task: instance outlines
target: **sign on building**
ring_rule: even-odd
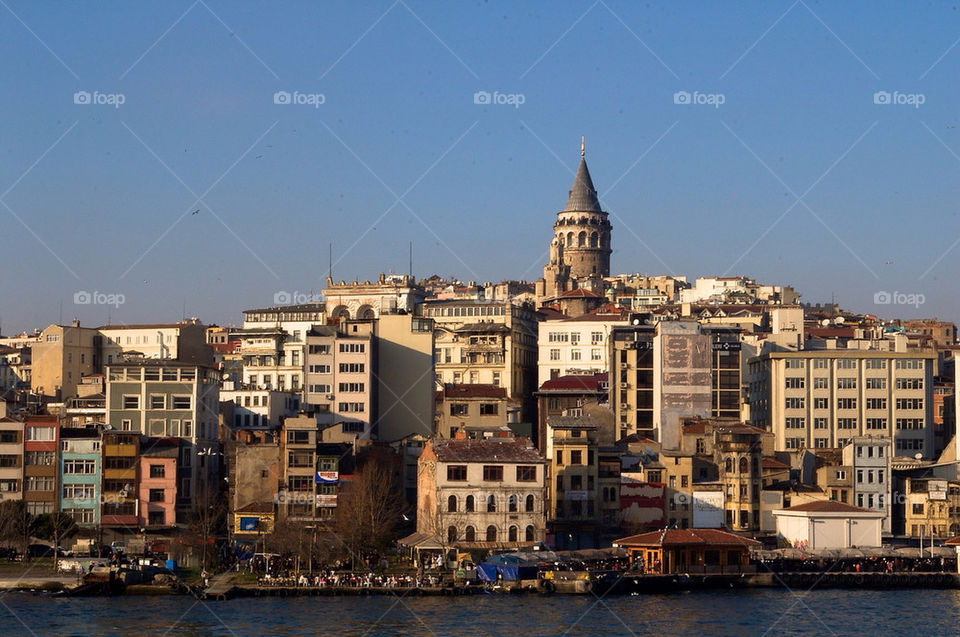
[[[337,494],[316,494],[316,503],[318,507],[337,507]]]
[[[315,477],[315,484],[336,484],[339,479],[338,471],[322,471],[320,472],[316,472]]]
[[[941,501],[946,500],[947,492],[947,480],[930,480],[928,483],[928,492],[930,500],[937,500]]]
[[[724,528],[724,493],[721,491],[693,491],[693,528]]]

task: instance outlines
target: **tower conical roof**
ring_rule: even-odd
[[[602,212],[592,180],[584,158],[582,158],[578,168],[574,182],[569,194],[567,203],[563,211],[568,212]]]

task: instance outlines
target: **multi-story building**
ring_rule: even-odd
[[[608,375],[603,373],[590,376],[581,375],[565,376],[548,380],[542,384],[536,395],[538,402],[538,420],[535,440],[538,449],[546,450],[548,442],[548,420],[552,418],[582,414],[593,407],[597,407],[607,402],[608,390]],[[617,431],[611,432],[611,438],[616,438]]]
[[[492,433],[506,426],[508,409],[514,404],[507,400],[505,388],[493,385],[477,384],[446,384],[437,394],[436,425],[436,436],[453,439],[458,431],[480,431]]]
[[[139,501],[138,520],[139,526],[149,532],[167,531],[176,527],[177,521],[176,507],[177,501],[177,463],[180,456],[180,446],[181,442],[179,438],[159,438],[150,440],[148,445],[142,447],[139,459],[139,478],[138,491]]]
[[[102,464],[101,431],[97,426],[87,428],[64,428],[60,430],[60,443],[59,478],[60,488],[59,511],[71,516],[81,529],[94,529],[99,526],[101,513],[100,500],[102,484]]]
[[[440,537],[441,542],[463,548],[531,547],[534,543],[544,541],[546,486],[546,461],[526,439],[506,438],[484,439],[434,439],[427,442],[418,460],[417,531]]]
[[[934,352],[903,352],[837,349],[771,352],[749,361],[750,423],[775,434],[776,449],[844,447],[856,436],[881,436],[893,440],[893,455],[933,457],[934,436],[932,406]]]
[[[507,301],[493,302],[462,300],[427,301],[418,308],[422,316],[433,319],[435,331],[435,364],[437,384],[490,384],[505,387],[508,398],[522,402],[521,420],[532,423],[534,406],[530,397],[535,389],[537,358],[537,321],[533,309],[527,305],[515,305]]]
[[[103,454],[102,463],[103,480],[101,493],[103,502],[100,515],[100,524],[105,540],[111,537],[120,538],[139,531],[139,485],[139,463],[141,434],[137,432],[105,431],[102,436],[101,445]]]
[[[56,416],[28,416],[24,425],[24,433],[23,496],[28,512],[33,515],[52,513],[58,509],[59,438],[60,428]]]
[[[31,390],[49,399],[59,401],[76,395],[77,385],[83,376],[100,371],[101,366],[100,349],[101,335],[97,329],[81,327],[79,321],[75,319],[70,326],[51,325],[42,331],[31,345]]]
[[[378,378],[375,373],[375,340],[373,336],[374,320],[359,320],[349,321],[345,319],[335,326],[314,326],[306,335],[307,352],[306,365],[306,385],[305,402],[317,411],[323,425],[335,424],[340,425],[345,433],[355,433],[364,438],[370,438],[377,413],[377,392],[379,388]]]
[[[303,389],[302,385],[304,369],[305,332],[294,335],[278,327],[256,327],[236,330],[241,342],[241,353],[243,364],[242,381],[246,387],[267,390],[287,391],[300,395]]]
[[[280,463],[282,468],[280,489],[278,499],[278,519],[288,519],[301,520],[314,518],[316,514],[318,484],[315,476],[317,461],[318,429],[316,419],[308,416],[285,419],[281,438]]]
[[[922,538],[926,540],[951,538],[960,535],[960,482],[941,479],[927,475],[922,477],[906,477],[904,481],[905,493],[904,513],[905,535],[915,539]]]
[[[398,441],[412,434],[432,435],[434,423],[435,395],[434,336],[434,320],[407,314],[381,314],[374,324],[375,352],[376,396],[377,406],[374,430],[379,440],[390,442]]]
[[[99,344],[102,350],[100,361],[106,365],[122,362],[125,357],[131,355],[148,359],[165,360],[172,360],[209,366],[213,365],[213,352],[206,339],[206,327],[196,317],[177,323],[117,325],[106,325],[96,328],[101,338]]]
[[[24,462],[24,422],[6,415],[6,405],[5,401],[0,401],[0,501],[7,500],[17,500],[22,498]]]
[[[883,435],[878,436],[854,436],[843,449],[843,465],[851,467],[853,490],[851,503],[859,507],[881,512],[885,515],[882,524],[883,533],[890,534],[892,527],[891,502],[891,488],[892,478],[891,463],[892,459],[890,438]]]
[[[224,422],[233,430],[255,429],[262,430],[270,430],[277,429],[286,417],[295,415],[301,408],[300,398],[293,393],[262,389],[241,388],[231,381],[225,381],[219,393],[220,403],[232,403],[229,422]]]
[[[341,280],[335,284],[331,277],[327,277],[327,287],[322,291],[327,303],[329,317],[337,320],[341,318],[370,320],[385,314],[394,314],[401,313],[412,314],[417,306],[426,296],[426,291],[416,283],[412,275],[386,275],[381,273],[377,282],[363,281],[345,282]]]
[[[107,423],[114,431],[139,433],[152,438],[176,437],[182,441],[177,469],[179,482],[177,487],[178,507],[182,512],[206,505],[204,501],[214,496],[219,487],[218,425],[219,419],[219,374],[211,368],[172,361],[144,361],[137,363],[107,365]]]
[[[609,422],[604,426],[588,415],[548,416],[545,456],[549,459],[547,483],[548,487],[548,500],[546,506],[549,536],[553,538],[552,545],[562,550],[572,550],[597,547],[600,541],[602,521],[601,510],[601,492],[599,486],[599,451],[601,444],[611,444],[611,439]]]
[[[681,419],[693,417],[739,418],[741,409],[741,380],[740,329],[736,327],[699,325],[695,320],[659,321],[654,325],[635,325],[613,328],[611,338],[610,396],[621,438],[635,433],[661,442],[665,448],[680,448]]]
[[[538,386],[553,378],[570,375],[588,375],[608,372],[610,351],[609,342],[612,327],[629,324],[630,314],[616,306],[605,306],[595,312],[572,318],[557,318],[539,323],[538,352]]]

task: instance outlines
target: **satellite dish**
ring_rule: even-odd
[[[919,452],[914,455],[914,458],[919,461],[920,459],[921,461],[923,457],[922,453]]]
[[[640,320],[638,319],[634,319],[633,321],[633,325],[640,325]]]
[[[829,319],[824,319],[820,321],[820,325],[824,327],[825,327],[829,326],[831,322],[830,321]]]
[[[842,325],[845,321],[844,317],[840,316],[839,316],[834,319],[834,323],[838,325]]]

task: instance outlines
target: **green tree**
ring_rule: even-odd
[[[28,512],[25,501],[20,500],[5,500],[0,503],[0,539],[5,545],[15,548],[25,555],[25,560],[29,558],[27,551],[30,542],[30,538],[35,532],[37,525],[37,518]]]

